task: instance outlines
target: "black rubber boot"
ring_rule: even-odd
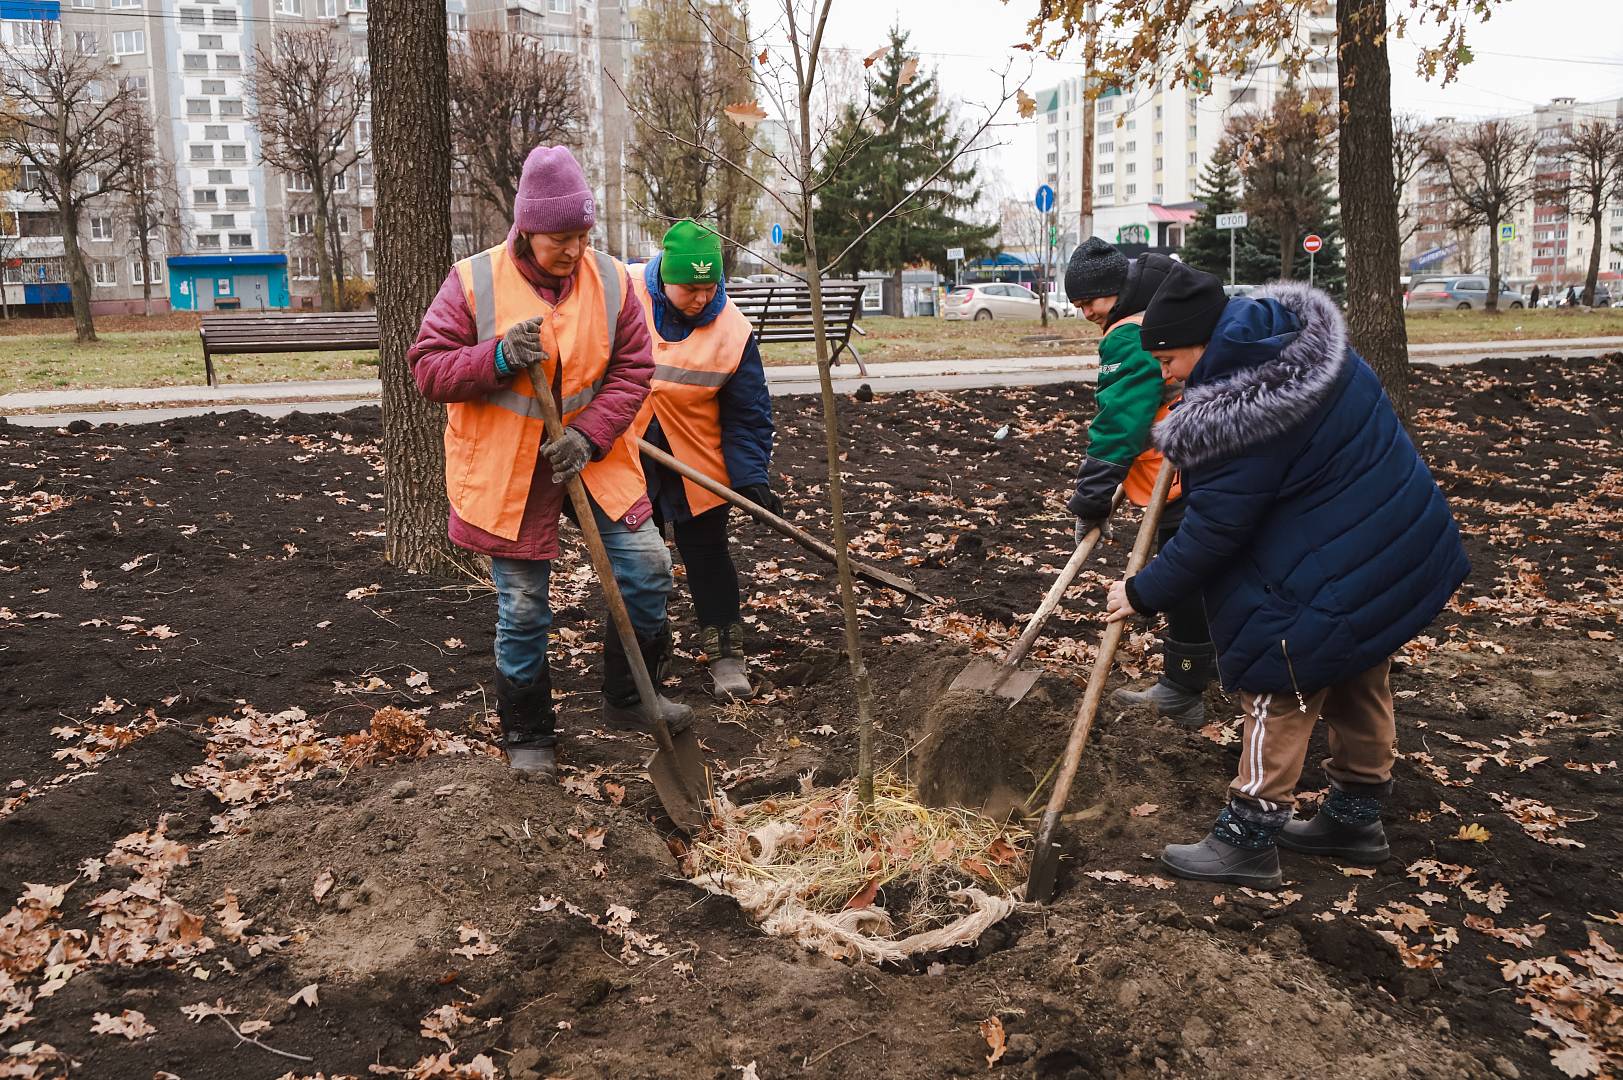
[[[1222,811],[1208,836],[1194,844],[1165,846],[1161,858],[1162,865],[1174,875],[1182,878],[1270,889],[1280,885],[1282,878],[1275,838],[1282,825],[1274,822],[1276,815],[1235,811],[1232,805]]]
[[[1204,691],[1210,680],[1215,666],[1215,650],[1211,643],[1192,644],[1166,639],[1163,643],[1164,672],[1154,684],[1143,690],[1119,689],[1112,694],[1111,701],[1121,707],[1152,707],[1161,715],[1176,722],[1191,726],[1203,724],[1206,718]]]
[[[1286,824],[1277,838],[1278,845],[1290,851],[1331,858],[1359,866],[1376,866],[1390,858],[1390,850],[1380,818],[1381,806],[1390,789],[1389,784],[1362,788],[1357,793],[1334,786],[1317,816],[1309,820],[1294,819]]]
[[[512,769],[549,778],[556,775],[556,728],[549,669],[544,665],[535,683],[521,687],[498,672],[496,676],[497,710],[502,732],[502,746]]]
[[[623,645],[616,634],[606,639],[602,715],[602,723],[608,727],[623,730],[649,731],[650,727],[641,706],[640,698]],[[671,645],[671,635],[668,627],[653,637],[639,637],[639,648],[651,677],[655,681],[657,702],[660,714],[673,734],[686,729],[691,724],[692,712],[690,707],[674,701],[657,692],[657,687],[667,670]]]

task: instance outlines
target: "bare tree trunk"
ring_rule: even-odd
[[[1409,419],[1409,357],[1399,278],[1400,258],[1392,145],[1391,74],[1385,39],[1387,26],[1384,0],[1338,0],[1337,9],[1339,83],[1342,108],[1338,144],[1342,230],[1344,245],[1348,326],[1352,344],[1377,373],[1400,418]]]
[[[1498,309],[1500,265],[1500,245],[1497,239],[1500,221],[1496,215],[1488,221],[1489,251],[1489,277],[1487,295],[1485,303],[1485,310],[1496,313]]]
[[[1280,280],[1290,280],[1294,270],[1295,245],[1300,238],[1295,236],[1296,230],[1292,224],[1283,222],[1280,231]]]
[[[152,313],[151,300],[151,270],[150,243],[147,230],[142,227],[144,220],[144,215],[137,218],[137,228],[141,229],[138,245],[138,257],[141,263],[142,272],[144,316],[150,317]]]
[[[72,313],[74,319],[76,340],[79,344],[98,341],[90,304],[91,281],[79,243],[78,211],[64,208],[60,214],[64,243],[64,255],[69,274]],[[68,190],[65,184],[62,190]]]
[[[1603,243],[1602,216],[1597,212],[1593,217],[1593,237],[1582,302],[1586,307],[1594,304],[1600,266]]]
[[[442,0],[371,0],[369,25],[376,180],[377,307],[379,320],[386,500],[386,556],[395,565],[420,572],[446,572],[464,562],[446,540],[448,508],[444,476],[444,408],[421,397],[405,361],[423,316],[450,266],[450,139],[447,38]]]
[[[839,421],[823,314],[820,261],[815,231],[813,194],[803,189],[801,201],[801,222],[822,407],[834,548],[849,662],[857,697],[859,742],[858,757],[858,795],[862,806],[870,809],[873,803],[873,715],[872,688],[863,655],[846,524],[843,511],[843,488],[839,444]],[[806,190],[814,173],[810,105],[813,81],[802,66],[799,81],[799,172]],[[821,6],[824,20],[827,15],[827,0]]]
[[[896,307],[895,313],[897,317],[905,316],[904,293],[904,269],[899,267],[892,272],[892,281],[894,300]],[[815,262],[808,265],[815,266]]]
[[[334,295],[330,252],[327,247],[329,195],[321,178],[317,178],[312,181],[315,203],[315,212],[313,216],[313,231],[317,262],[317,276],[319,283],[319,303],[322,311],[334,311]]]
[[[345,311],[349,310],[343,252],[343,232],[338,227],[338,220],[342,212],[341,200],[334,198],[332,202],[332,214],[330,236],[333,266],[334,293],[337,310]]]

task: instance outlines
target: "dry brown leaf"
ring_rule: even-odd
[[[1376,870],[1372,868],[1366,868],[1342,866],[1338,868],[1342,875],[1348,877],[1373,878],[1376,874]]]
[[[257,1020],[247,1020],[238,1025],[238,1031],[245,1035],[252,1035],[267,1030],[272,1026],[270,1021],[259,1019]]]
[[[869,880],[861,890],[850,898],[844,906],[844,910],[857,910],[864,909],[872,905],[877,895],[880,880],[876,877]]]
[[[311,983],[302,988],[287,1000],[289,1004],[302,1004],[313,1008],[319,1003],[317,983]]]
[[[132,1041],[155,1033],[156,1028],[147,1022],[143,1013],[133,1010],[124,1010],[117,1017],[103,1012],[94,1013],[91,1034],[117,1035]]]
[[[1016,99],[1019,116],[1024,119],[1029,119],[1035,116],[1037,109],[1037,100],[1021,88],[1016,91]]]
[[[980,1033],[987,1043],[991,1051],[987,1056],[988,1069],[993,1068],[1006,1052],[1007,1046],[1007,1035],[1000,1018],[994,1016],[980,1022],[979,1027]]]
[[[1143,803],[1135,806],[1130,809],[1130,815],[1134,817],[1143,817],[1153,815],[1158,811],[1160,805],[1152,803]]]
[[[1457,840],[1481,843],[1487,842],[1491,837],[1489,830],[1477,823],[1471,823],[1460,827],[1453,838]]]
[[[316,876],[312,885],[312,897],[319,904],[334,886],[334,876],[330,868],[323,868]]]
[[[898,89],[905,87],[916,78],[920,64],[917,57],[909,57],[901,66],[898,77]]]
[[[863,65],[866,68],[870,68],[890,51],[889,45],[876,50],[864,58]]]
[[[752,129],[767,118],[768,114],[757,102],[742,102],[726,106],[723,111],[728,118],[743,127]]]

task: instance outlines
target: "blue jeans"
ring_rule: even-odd
[[[549,594],[551,560],[492,558],[492,575],[497,594],[496,664],[502,675],[521,687],[533,684],[545,668],[548,633],[552,622]],[[671,556],[660,533],[651,519],[631,530],[621,520],[609,520],[594,503],[593,512],[634,628],[641,637],[653,637],[665,627],[667,600],[673,585]]]

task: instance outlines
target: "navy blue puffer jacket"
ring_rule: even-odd
[[[1283,284],[1229,302],[1200,361],[1190,374],[1182,402],[1153,431],[1154,442],[1181,470],[1186,507],[1179,532],[1128,586],[1138,611],[1162,611],[1197,589],[1203,595],[1224,687],[1258,693],[1314,692],[1376,666],[1424,628],[1441,610],[1470,570],[1460,537],[1446,502],[1368,365],[1347,346],[1344,318],[1327,296],[1306,286]]]

